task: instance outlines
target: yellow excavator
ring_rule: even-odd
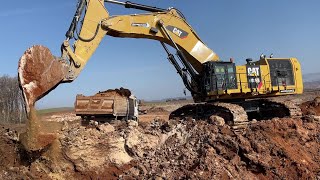
[[[19,66],[19,78],[27,107],[28,114],[35,102],[44,96],[61,83],[72,82],[80,73],[102,40],[106,35],[115,37],[128,38],[145,38],[159,41],[168,55],[168,59],[182,79],[185,86],[191,93],[195,103],[182,107],[171,113],[170,118],[183,118],[190,117],[198,119],[210,118],[214,115],[223,117],[228,124],[236,128],[240,128],[246,125],[251,119],[259,119],[288,116],[297,116],[301,113],[294,103],[270,98],[283,95],[300,94],[304,91],[300,64],[296,58],[283,58],[260,56],[259,60],[254,61],[248,57],[245,65],[236,66],[232,59],[225,61],[220,60],[217,54],[204,43],[189,24],[183,14],[176,8],[165,9],[129,2],[122,2],[114,0],[79,0],[76,11],[61,48],[61,57],[54,57],[47,48],[39,45],[29,48],[20,59]],[[145,11],[147,13],[127,15],[110,16],[106,8],[107,3],[117,4],[126,8],[132,8]],[[169,52],[174,48],[176,53]]]

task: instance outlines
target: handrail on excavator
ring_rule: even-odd
[[[129,1],[124,2],[113,0],[104,0],[104,2],[111,3],[115,4],[122,5],[126,8],[130,8],[142,10],[152,12],[164,12],[168,11],[168,10],[160,8],[149,6],[141,4],[133,3]]]

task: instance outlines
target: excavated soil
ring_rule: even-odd
[[[186,179],[279,179],[287,178],[290,179],[296,179],[314,177],[320,177],[320,154],[319,150],[320,146],[320,137],[319,124],[309,123],[305,123],[301,120],[283,119],[275,119],[271,121],[259,122],[251,126],[243,135],[236,134],[231,130],[225,126],[221,127],[213,126],[205,122],[195,122],[191,121],[185,122],[176,126],[176,133],[169,137],[161,147],[153,152],[147,152],[147,154],[135,161],[138,165],[131,169],[124,177],[130,177],[138,178],[142,176],[149,178],[161,177],[167,179],[181,178]]]
[[[318,115],[319,117],[320,113],[320,97],[316,97],[314,100],[305,102],[300,105],[300,107],[304,115]]]
[[[125,122],[115,121],[110,124],[93,125],[85,127],[80,125],[80,120],[75,117],[69,117],[65,114],[61,116],[55,115],[54,118],[46,117],[42,121],[53,120],[62,126],[56,125],[57,133],[57,139],[48,147],[39,151],[26,152],[19,140],[19,134],[14,126],[0,126],[0,179],[320,179],[320,122],[317,118],[320,114],[316,111],[319,107],[316,100],[302,103],[303,117],[298,119],[284,118],[275,118],[271,120],[264,120],[252,124],[242,133],[236,133],[226,125],[216,125],[206,121],[195,121],[191,119],[184,121],[161,119],[167,116],[159,116],[159,111],[153,116],[149,114],[144,116],[154,118],[139,124],[133,121]],[[66,121],[61,121],[66,117]]]

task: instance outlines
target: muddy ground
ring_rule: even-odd
[[[309,92],[304,95],[283,97],[283,99],[289,99],[299,104],[303,112],[303,116],[297,119],[285,118],[260,121],[251,125],[242,133],[236,133],[226,125],[217,125],[213,122],[203,121],[194,121],[190,119],[186,121],[167,121],[170,112],[184,103],[175,104],[174,102],[150,106],[147,114],[141,115],[139,125],[133,121],[128,122],[115,121],[99,125],[81,126],[80,119],[71,112],[66,112],[46,115],[42,117],[44,131],[57,134],[57,138],[52,145],[38,152],[29,152],[25,151],[19,141],[19,134],[24,131],[24,125],[0,125],[0,179],[320,179],[320,99],[313,100],[320,92]]]

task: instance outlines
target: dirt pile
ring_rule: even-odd
[[[250,124],[248,129],[242,134],[237,134],[226,125],[219,126],[211,124],[205,121],[154,121],[138,125],[135,121],[126,122],[116,121],[111,124],[94,125],[85,128],[78,123],[65,123],[63,128],[58,134],[58,140],[50,147],[41,152],[30,154],[21,151],[16,135],[7,135],[5,130],[1,130],[0,178],[5,177],[20,177],[58,179],[115,179],[150,178],[175,179],[179,178],[187,179],[281,179],[320,178],[320,125],[318,121],[311,122],[298,119],[284,119],[257,122],[254,124]]]
[[[320,145],[320,137],[319,124],[311,123],[305,123],[300,120],[284,119],[275,119],[271,121],[260,122],[251,125],[250,129],[246,131],[244,135],[236,134],[226,126],[217,127],[209,124],[203,121],[197,122],[189,121],[175,126],[175,133],[166,140],[164,144],[154,152],[149,152],[142,158],[137,159],[135,163],[139,165],[134,167],[123,177],[132,177],[137,178],[143,176],[149,178],[154,178],[158,177],[166,179],[173,179],[178,177],[184,179],[252,179],[256,178],[279,179],[286,178],[291,179],[295,179],[311,177],[316,177],[320,178],[320,155],[319,151]]]
[[[53,115],[44,117],[42,118],[46,121],[62,122],[67,122],[72,121],[81,120],[81,117],[77,116],[72,112],[64,112],[66,113],[61,113],[57,115]]]
[[[18,133],[7,128],[3,126],[0,126],[0,179],[4,180],[15,179],[25,179],[26,177],[30,177],[28,174],[27,163],[22,162],[21,159],[23,159],[22,154],[23,154],[20,150],[20,143],[17,141],[19,140]]]
[[[312,121],[310,122],[316,121],[320,122],[320,96],[319,96],[314,99],[315,100],[305,102],[300,105],[300,107],[303,113],[304,117],[305,120]]]
[[[320,116],[320,95],[318,98],[317,96],[314,100],[305,102],[300,105],[301,110],[303,111],[304,115],[315,115]]]
[[[147,113],[156,113],[169,112],[166,110],[162,107],[156,107],[154,106],[150,108],[147,110]]]

